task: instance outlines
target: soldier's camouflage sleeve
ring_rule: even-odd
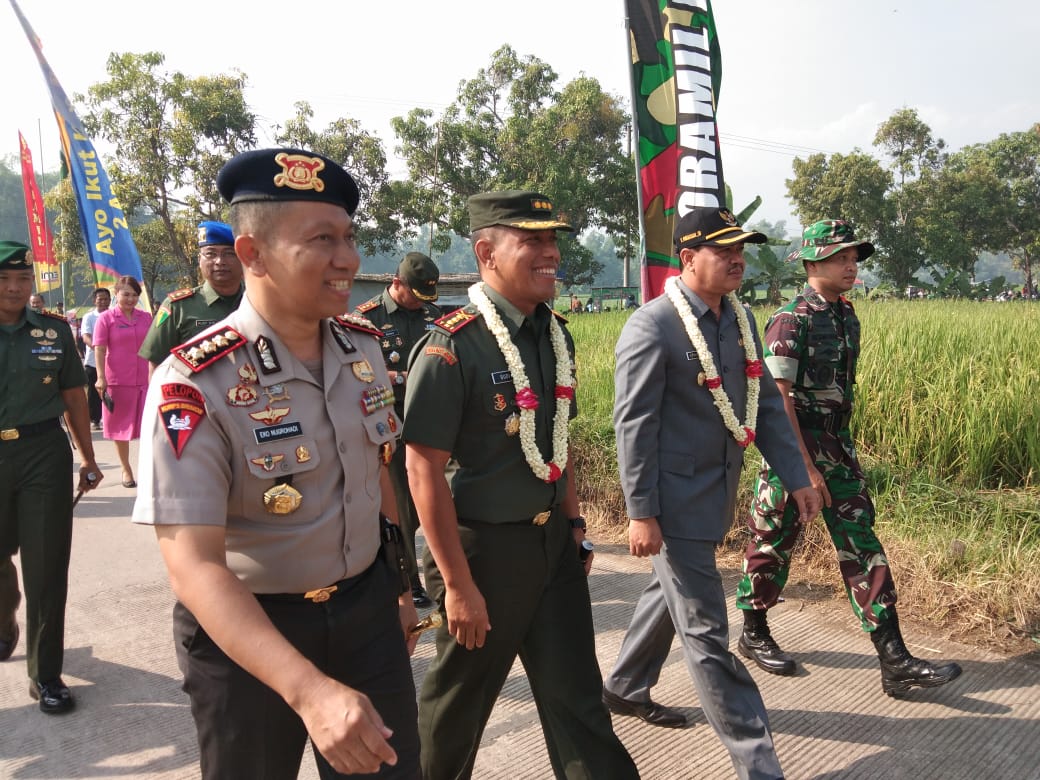
[[[783,380],[794,383],[798,375],[798,367],[805,354],[804,320],[791,311],[782,310],[774,315],[767,324],[764,342],[764,360],[774,379]]]

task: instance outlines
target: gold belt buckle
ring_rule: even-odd
[[[0,430],[0,440],[7,441],[17,440],[20,436],[19,432],[17,428],[6,429]]]
[[[334,585],[308,591],[303,597],[315,603],[322,603],[327,601],[331,598],[331,594],[338,590],[338,586]]]
[[[532,520],[532,524],[536,526],[541,526],[545,524],[548,520],[551,514],[551,510],[546,510],[535,515]]]

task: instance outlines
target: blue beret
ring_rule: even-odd
[[[326,157],[306,150],[287,148],[273,148],[245,152],[234,157],[223,166],[217,177],[217,187],[222,197],[231,204],[254,201],[304,201],[325,202],[340,206],[353,216],[359,201],[359,191],[354,179],[338,164]]]
[[[214,245],[234,245],[235,241],[231,226],[223,222],[209,221],[204,221],[199,223],[198,230],[198,247],[202,247]]]

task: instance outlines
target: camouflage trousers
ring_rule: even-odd
[[[849,601],[865,632],[872,632],[896,602],[896,592],[884,550],[873,529],[875,513],[848,429],[835,434],[802,428],[803,440],[831,495],[831,506],[823,508],[822,513],[837,554],[841,574]],[[792,552],[801,532],[796,503],[785,491],[775,472],[763,461],[749,518],[749,525],[755,536],[745,552],[742,578],[738,586],[737,606],[742,609],[768,609],[776,604],[788,579]]]

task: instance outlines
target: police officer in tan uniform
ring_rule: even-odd
[[[72,459],[69,442],[58,421],[63,412],[80,454],[79,490],[92,490],[103,478],[94,458],[84,386],[87,380],[66,319],[27,308],[35,278],[27,245],[0,240],[0,662],[10,657],[20,635],[15,615],[20,599],[12,556],[20,551],[26,602],[26,660],[30,681],[29,692],[46,714],[61,714],[74,708],[74,699],[62,679],[65,607],[72,536]]]
[[[420,252],[408,252],[402,260],[389,286],[377,296],[357,307],[355,313],[365,316],[382,331],[381,345],[385,362],[395,393],[395,411],[403,420],[407,375],[407,362],[411,350],[443,313],[434,302],[438,297],[437,286],[439,270],[431,258]],[[415,535],[419,522],[407,482],[404,447],[397,447],[389,469],[396,497],[414,603],[417,608],[429,608],[433,603],[420,582],[415,551]]]
[[[223,166],[217,188],[230,203],[237,250],[245,269],[246,292],[239,310],[178,348],[154,372],[144,413],[151,434],[142,436],[139,494],[133,520],[154,525],[175,595],[174,628],[178,658],[197,728],[203,778],[296,778],[308,734],[323,778],[362,773],[412,780],[419,777],[415,693],[408,656],[414,644],[405,634],[417,618],[405,580],[380,557],[380,514],[397,517],[385,465],[392,455],[398,420],[375,329],[363,318],[334,316],[348,310],[351,285],[359,266],[352,218],[359,194],[353,179],[333,161],[302,149],[265,149],[240,154]]]

